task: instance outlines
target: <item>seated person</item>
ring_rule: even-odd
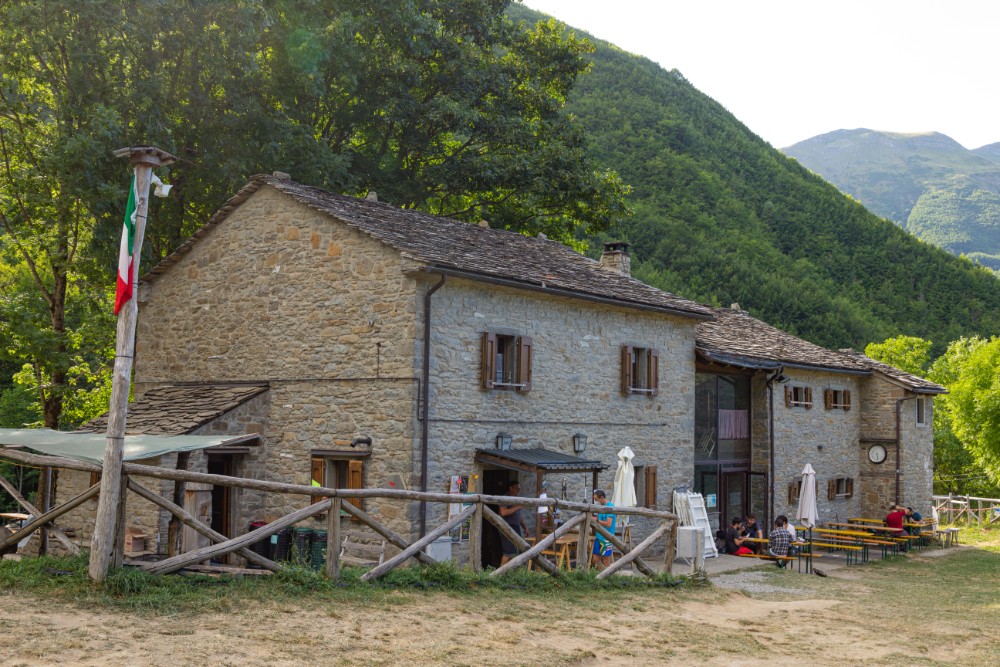
[[[726,533],[726,553],[733,555],[747,555],[753,553],[744,543],[746,538],[741,533],[742,522],[739,517],[734,517],[731,522],[731,526]]]
[[[905,513],[907,522],[914,523],[921,523],[923,519],[922,515],[911,507],[905,507]],[[921,531],[921,527],[917,526],[918,527],[908,527],[908,532],[911,534],[919,534]]]
[[[755,515],[749,513],[746,518],[745,527],[746,537],[762,539],[764,537],[762,527],[757,522]],[[761,553],[763,545],[759,543],[748,542],[747,545],[756,553]]]
[[[785,528],[786,522],[782,516],[775,520],[773,528],[768,537],[768,554],[774,556],[787,556],[791,540],[791,536]],[[778,566],[783,568],[787,561],[777,561]]]
[[[903,535],[905,532],[903,523],[905,519],[905,510],[899,506],[895,505],[890,505],[888,514],[885,519],[885,523],[887,527],[894,530],[889,535],[896,537]],[[906,551],[906,544],[902,542],[899,546],[900,551]]]

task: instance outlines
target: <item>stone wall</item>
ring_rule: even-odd
[[[788,505],[788,485],[801,478],[801,473],[806,464],[811,464],[817,474],[819,522],[844,521],[849,517],[857,516],[860,509],[858,444],[861,433],[862,411],[858,403],[859,379],[855,376],[785,368],[784,373],[790,380],[789,384],[807,386],[812,388],[813,408],[786,407],[783,384],[775,386],[775,513],[791,517],[797,512],[798,504]],[[835,409],[825,410],[822,391],[827,388],[851,390],[852,406],[850,410]],[[846,476],[855,479],[854,497],[828,500],[828,480],[840,476]]]
[[[583,432],[589,439],[583,458],[599,460],[611,466],[600,475],[599,484],[611,494],[618,450],[627,445],[636,453],[635,463],[658,466],[657,509],[670,510],[672,489],[693,483],[694,381],[694,320],[596,304],[450,278],[433,296],[432,312],[429,491],[445,491],[452,475],[479,475],[483,471],[473,460],[475,448],[493,449],[499,431],[513,435],[513,448],[543,448],[573,454],[572,435]],[[532,387],[529,392],[482,390],[481,363],[483,332],[497,332],[533,337]],[[622,345],[657,348],[660,355],[659,396],[623,395],[621,388]],[[550,475],[550,494],[558,493],[565,478],[570,501],[589,500],[590,474]],[[523,495],[538,495],[533,474],[521,473]],[[415,360],[423,357],[419,335]],[[429,526],[444,517],[431,515]],[[642,533],[641,527],[633,535],[633,541]]]

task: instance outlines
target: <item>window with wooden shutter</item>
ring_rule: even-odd
[[[813,402],[812,391],[811,387],[804,387],[805,399],[805,408],[813,408]]]
[[[532,339],[527,336],[522,336],[485,332],[483,335],[481,368],[482,382],[480,387],[484,390],[512,390],[520,392],[530,391],[532,382],[532,370],[533,352]]]
[[[799,502],[802,482],[801,480],[797,480],[790,483],[788,489],[788,504],[793,504]]]
[[[845,411],[850,409],[850,391],[845,389],[835,388],[828,388],[824,390],[824,406],[826,410],[843,410]]]
[[[829,481],[828,490],[828,500],[849,499],[853,497],[854,489],[854,482],[853,478],[846,476],[837,476]]]
[[[657,466],[648,464],[645,468],[645,491],[644,506],[648,508],[655,509],[657,504]]]
[[[786,384],[784,387],[785,404],[787,408],[791,408],[793,404],[792,389],[790,385]]]
[[[824,389],[824,406],[826,410],[831,410],[833,406],[833,390],[829,389]]]
[[[834,478],[828,481],[828,500],[835,500],[836,498],[837,482]]]
[[[843,393],[843,408],[846,412],[851,409],[851,392],[849,389],[845,389]]]
[[[639,394],[650,396],[656,396],[659,392],[659,356],[658,351],[652,348],[635,347],[626,345],[622,347],[622,383],[622,393],[626,395]]]
[[[801,407],[809,409],[813,406],[812,397],[812,391],[810,387],[799,385],[792,385],[790,384],[785,386],[785,397],[786,407]]]

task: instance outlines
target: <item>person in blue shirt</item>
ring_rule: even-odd
[[[612,544],[598,532],[595,538],[591,561],[594,566],[602,569],[610,565],[613,549]],[[600,513],[596,515],[596,522],[607,529],[609,533],[614,534],[616,525],[616,515],[612,513]],[[596,489],[593,494],[593,502],[609,508],[614,506],[607,498],[606,492],[601,489]]]

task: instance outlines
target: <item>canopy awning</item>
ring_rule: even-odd
[[[64,432],[47,429],[0,429],[0,446],[28,448],[46,454],[99,464],[103,462],[106,439],[105,434],[85,431]],[[221,445],[227,446],[252,444],[260,439],[258,434],[201,436],[197,435],[162,435],[139,434],[124,436],[124,460],[131,461],[155,458],[173,453],[200,450]]]
[[[512,449],[508,450],[486,449],[477,449],[474,457],[477,461],[494,465],[501,467],[532,472],[557,472],[561,473],[592,472],[607,469],[609,465],[596,460],[588,460],[561,452],[539,448],[533,449]]]

